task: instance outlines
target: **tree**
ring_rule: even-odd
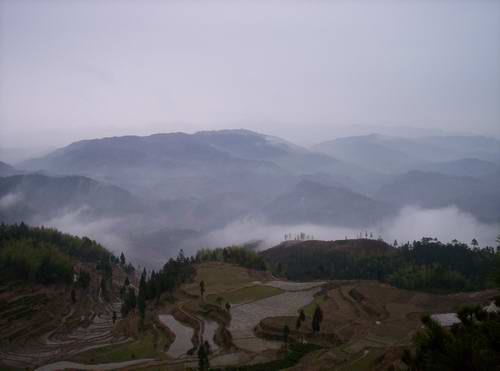
[[[299,318],[301,322],[305,321],[306,319],[305,313],[303,309],[301,309],[299,314]]]
[[[314,313],[312,321],[312,329],[314,333],[320,332],[320,325],[323,319],[323,313],[319,305],[317,305],[315,310]]]
[[[199,370],[202,371],[208,371],[210,366],[209,365],[208,353],[208,349],[206,349],[205,343],[203,343],[199,345],[197,356],[198,354],[198,360]]]
[[[219,296],[216,298],[216,302],[219,307],[222,305],[223,298]]]
[[[205,282],[202,280],[199,285],[200,286],[200,290],[201,298],[203,298],[205,291]]]
[[[143,321],[145,316],[146,298],[146,270],[144,269],[140,279],[139,290],[137,300],[137,304],[141,318]]]
[[[127,287],[131,284],[130,283],[128,275],[125,279],[124,284],[124,286],[128,286]]]
[[[414,337],[414,355],[409,349],[403,353],[402,360],[410,370],[443,370],[447,371],[462,370],[497,370],[500,363],[500,353],[498,349],[500,338],[500,318],[495,315],[491,316],[479,307],[461,309],[459,316],[461,322],[455,325],[449,330],[443,328],[428,316],[421,319],[425,328]]]
[[[87,289],[89,286],[91,279],[90,275],[87,271],[80,269],[79,275],[78,276],[77,285],[84,289]]]
[[[285,325],[283,329],[283,339],[285,343],[286,346],[288,346],[288,343],[290,330],[288,325]]]
[[[478,245],[479,245],[477,240],[474,238],[473,238],[471,242],[471,245],[474,247],[478,247]]]
[[[120,256],[120,264],[122,267],[125,266],[126,262],[125,256],[123,252],[122,252]]]
[[[136,308],[137,302],[137,301],[134,289],[130,288],[128,288],[124,302],[122,304],[121,311],[122,313],[122,317],[126,317],[130,311],[134,310]]]
[[[297,317],[297,318],[295,326],[296,330],[299,330],[301,326],[302,320],[301,322],[300,317]]]
[[[106,281],[104,277],[102,277],[100,282],[100,286],[102,297],[106,299],[107,297],[107,290]]]

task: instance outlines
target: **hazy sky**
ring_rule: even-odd
[[[500,1],[276,1],[66,1],[0,1],[0,147],[15,147],[61,145],[78,139],[114,135],[243,127],[305,142],[319,141],[341,135],[349,125],[378,126],[409,126],[500,135]]]

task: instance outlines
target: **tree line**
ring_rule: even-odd
[[[95,263],[98,270],[102,271],[104,276],[109,278],[111,274],[111,264],[118,262],[116,257],[99,244],[85,237],[81,238],[62,233],[54,229],[41,227],[32,227],[23,223],[11,225],[2,224],[0,226],[0,276],[3,280],[26,281],[35,283],[48,284],[61,282],[70,283],[73,279],[73,268],[75,260]],[[83,273],[83,279],[79,284],[88,285],[87,278]]]
[[[349,250],[319,247],[302,247],[295,250],[291,247],[284,250],[282,254],[274,256],[264,254],[268,264],[276,274],[285,276],[289,279],[296,280],[327,279],[371,279],[387,282],[399,288],[428,291],[454,291],[483,289],[492,286],[492,276],[495,270],[495,261],[500,254],[491,247],[480,248],[476,246],[471,248],[467,244],[454,241],[447,243],[443,243],[435,239],[423,238],[422,240],[404,244],[396,248],[388,245],[384,252],[375,254],[357,253],[355,248]]]
[[[126,278],[121,290],[122,302],[122,315],[125,317],[130,312],[137,309],[143,320],[145,316],[146,302],[154,300],[158,302],[162,294],[167,294],[172,295],[175,289],[184,283],[192,281],[195,274],[195,270],[194,266],[195,260],[193,257],[189,258],[184,256],[182,249],[176,259],[170,258],[158,272],[154,270],[148,275],[145,268],[142,272],[137,293],[135,289],[131,287],[129,280]]]
[[[196,255],[196,262],[217,261],[235,264],[246,268],[258,270],[266,270],[266,264],[264,258],[255,251],[247,247],[241,246],[229,246],[229,247],[210,249],[207,248],[199,250]]]

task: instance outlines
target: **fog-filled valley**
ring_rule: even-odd
[[[198,132],[194,134],[174,133],[89,139],[70,144],[41,157],[14,164],[2,163],[0,183],[0,221],[7,223],[25,222],[35,225],[53,226],[78,235],[86,235],[103,242],[115,252],[127,251],[128,256],[147,266],[176,255],[180,247],[192,253],[202,247],[245,243],[252,240],[262,240],[261,249],[283,240],[284,234],[305,232],[321,239],[353,238],[366,232],[389,241],[411,241],[425,236],[438,237],[443,240],[458,239],[467,242],[475,238],[484,246],[493,245],[500,221],[500,140],[476,136],[443,136],[412,138],[390,137],[377,134],[336,139],[305,148],[279,138],[242,129]]]

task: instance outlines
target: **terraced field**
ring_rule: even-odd
[[[21,349],[17,344],[14,351],[14,346],[7,346],[0,351],[0,358],[2,362],[16,367],[32,367],[49,362],[54,359],[70,356],[91,349],[127,341],[127,339],[118,339],[113,336],[112,331],[113,327],[112,316],[113,311],[120,313],[120,301],[118,301],[111,304],[99,303],[95,303],[93,312],[89,315],[88,322],[83,322],[84,324],[74,327],[69,324],[79,321],[80,314],[73,308],[65,315],[61,319],[57,327],[47,332],[43,332],[38,336],[27,338]]]
[[[198,366],[196,354],[188,353],[201,342],[208,341],[211,349],[210,359],[211,365],[220,367],[268,362],[284,356],[283,342],[274,339],[281,335],[285,323],[291,329],[290,336],[297,341],[305,341],[318,344],[323,348],[306,355],[290,370],[369,370],[391,351],[392,362],[399,359],[398,349],[407,344],[420,326],[420,316],[425,313],[448,312],[462,304],[487,302],[496,292],[448,295],[434,295],[401,290],[374,281],[296,282],[278,280],[266,274],[227,264],[209,263],[199,266],[195,282],[182,286],[175,303],[169,302],[165,308],[158,307],[153,314],[156,320],[145,333],[134,339],[120,338],[113,334],[112,312],[120,313],[120,301],[108,304],[100,300],[89,300],[81,310],[78,306],[65,305],[54,309],[53,317],[48,320],[49,328],[41,326],[25,342],[22,348],[3,339],[0,357],[4,363],[23,368],[46,364],[42,371],[51,370],[61,367],[87,369],[112,369],[175,370]],[[38,306],[48,302],[47,294],[36,290],[28,292],[13,298],[4,297],[0,305],[1,327],[13,334],[17,331],[28,331],[22,319],[36,316]],[[318,304],[324,312],[320,335],[313,335],[311,328],[311,317]],[[298,329],[294,328],[297,315],[301,307],[306,312],[306,322]],[[202,279],[205,283],[206,295],[200,298],[199,283]],[[18,329],[11,326],[17,317],[21,319]],[[229,313],[224,306],[225,302],[231,302]]]

